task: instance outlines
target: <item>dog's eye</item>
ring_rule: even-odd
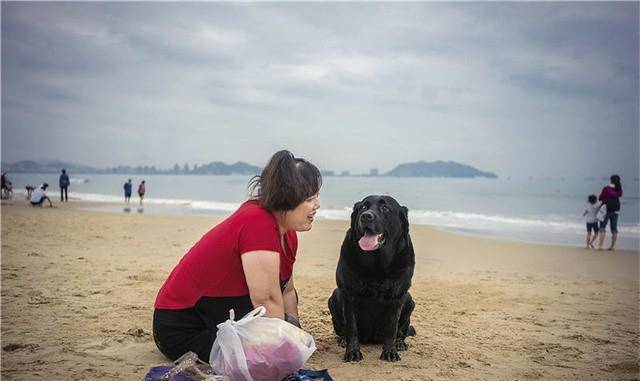
[[[380,210],[383,212],[388,212],[389,210],[389,208],[385,205],[381,205]]]
[[[359,208],[360,210],[364,210],[367,209],[367,205],[365,204],[361,205]]]

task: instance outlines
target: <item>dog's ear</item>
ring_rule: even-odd
[[[351,227],[354,228],[356,223],[356,219],[358,214],[358,211],[363,202],[359,201],[354,204],[351,216]]]
[[[401,206],[399,212],[402,228],[402,234],[405,238],[408,236],[409,232],[408,210],[408,208],[404,206]]]

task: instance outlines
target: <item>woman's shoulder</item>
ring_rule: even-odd
[[[252,199],[244,202],[233,215],[232,218],[237,221],[251,221],[249,222],[263,221],[276,224],[275,217],[259,203],[259,201]]]

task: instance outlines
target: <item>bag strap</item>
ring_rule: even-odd
[[[267,312],[267,308],[264,306],[259,306],[259,307],[245,315],[238,321],[234,321],[235,317],[235,313],[233,309],[229,310],[229,319],[233,324],[238,325],[244,325],[260,317],[264,316]]]

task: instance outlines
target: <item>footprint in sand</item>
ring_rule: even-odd
[[[640,364],[636,361],[625,361],[617,363],[605,365],[607,366],[601,370],[603,370],[620,374],[628,374],[637,375],[640,371]]]
[[[33,305],[39,305],[50,304],[51,302],[51,298],[41,295],[37,295],[29,298],[28,304]]]
[[[18,350],[25,349],[29,350],[30,352],[34,352],[38,347],[39,349],[39,345],[35,344],[34,344],[33,344],[11,343],[2,347],[3,351],[8,352],[13,352]]]
[[[590,342],[601,345],[611,344],[615,342],[613,342],[609,340],[587,335],[575,334],[573,335],[566,335],[562,336],[562,338],[574,340],[581,342]]]

